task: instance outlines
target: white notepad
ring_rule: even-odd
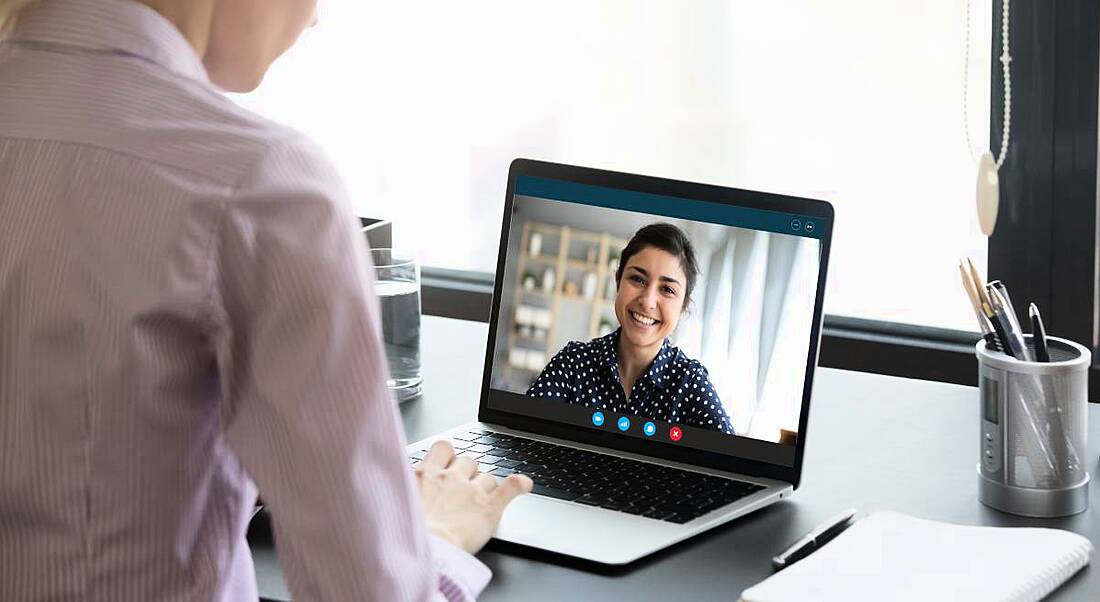
[[[1033,601],[1046,596],[1088,563],[1092,547],[1088,539],[1070,532],[1043,528],[1007,528],[964,526],[920,519],[893,512],[876,512],[861,520],[817,551],[742,593],[744,602],[898,600]]]

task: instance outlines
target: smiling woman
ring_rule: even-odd
[[[645,226],[636,232],[621,253],[621,262],[615,274],[617,290],[613,308],[621,328],[609,334],[587,342],[571,342],[555,355],[527,390],[527,395],[552,399],[590,408],[621,412],[733,434],[734,430],[705,368],[699,361],[689,358],[668,340],[689,305],[699,271],[693,246],[685,233],[671,223],[658,223]]]

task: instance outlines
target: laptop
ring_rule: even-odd
[[[510,166],[477,421],[408,445],[410,463],[417,464],[435,439],[448,438],[459,455],[478,461],[478,470],[502,478],[515,472],[529,475],[535,483],[533,494],[520,497],[508,507],[493,538],[603,564],[621,566],[790,496],[800,483],[834,215],[831,205],[823,201],[522,159]]]

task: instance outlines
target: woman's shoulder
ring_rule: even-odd
[[[568,360],[572,362],[581,361],[595,361],[607,354],[608,349],[613,349],[613,343],[608,341],[608,335],[587,341],[570,341],[557,352],[554,356],[554,360]]]
[[[706,367],[698,360],[687,356],[680,348],[669,345],[666,352],[670,354],[669,362],[678,371],[683,373],[685,379],[701,378],[709,381],[709,373]]]
[[[318,155],[317,151],[302,132],[257,113],[231,100],[207,82],[151,66],[139,67],[140,63],[114,64],[106,73],[113,89],[104,92],[104,97],[85,101],[91,111],[118,135],[113,139],[104,141],[102,146],[161,165],[183,170],[232,188],[247,179],[257,165],[262,165],[273,149],[297,148],[301,154]],[[131,93],[134,89],[142,91],[138,96]]]
[[[308,179],[323,181],[326,189],[335,171],[325,152],[304,132],[256,112],[226,97],[206,82],[156,70],[140,89],[157,100],[151,103],[156,109],[137,108],[151,112],[146,119],[140,120],[142,130],[128,139],[146,142],[149,148],[142,154],[165,164],[178,166],[207,176],[235,188],[245,186],[251,181],[264,180],[268,173],[278,174],[268,179],[276,182],[290,172],[295,180]]]
[[[614,353],[616,349],[618,340],[618,331],[616,331],[605,335],[597,337],[588,341],[574,341],[575,346],[574,349],[596,357],[602,357]]]
[[[666,339],[666,343],[661,353],[667,356],[667,361],[679,368],[684,369],[697,369],[702,368],[701,362],[688,356],[682,349],[670,343]]]
[[[570,341],[563,346],[555,355],[556,358],[574,358],[582,356],[589,352],[591,349],[589,341]]]

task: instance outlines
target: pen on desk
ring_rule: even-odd
[[[1048,349],[1045,329],[1037,306],[1032,302],[1029,307],[1029,314],[1032,326],[1032,338],[1034,343],[1036,360],[1040,362],[1051,362]]]
[[[1024,361],[1035,361],[1023,337],[1022,330],[1016,317],[1009,312],[1009,308],[1000,291],[995,287],[987,285],[987,292],[990,298],[995,322],[1000,322],[1005,334],[1003,340],[1005,347],[1017,359]]]
[[[983,310],[981,301],[975,284],[972,279],[971,275],[961,260],[958,266],[965,290],[979,324],[979,328],[988,348],[994,351],[1001,351],[1002,347],[992,326],[989,319]]]
[[[773,568],[778,571],[805,557],[832,539],[849,526],[851,520],[857,512],[854,508],[849,508],[820,524],[781,553],[772,559]]]

